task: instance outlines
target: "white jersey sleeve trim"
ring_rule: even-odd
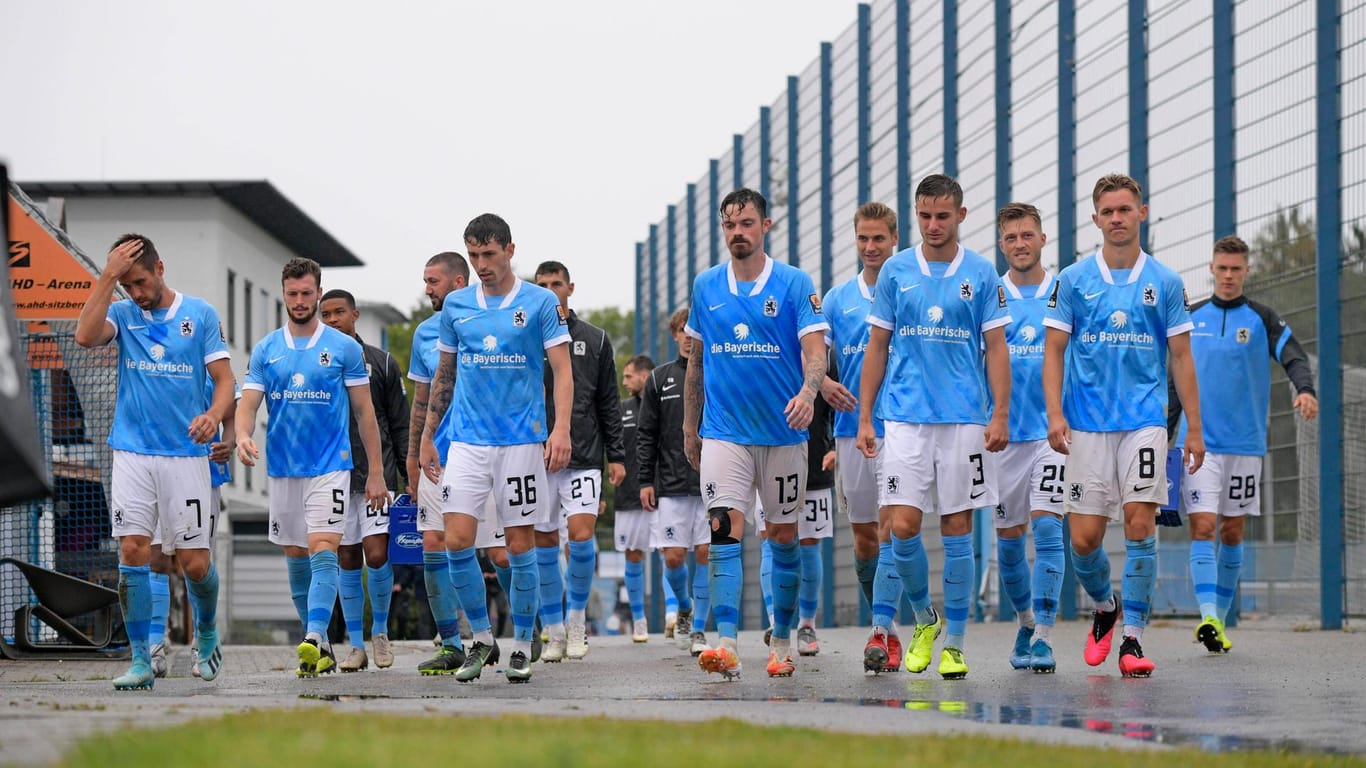
[[[829,338],[828,333],[830,329],[828,323],[822,322],[818,322],[804,327],[799,330],[798,335],[799,339],[811,333],[822,332],[827,340]]]
[[[241,387],[243,391],[254,391],[265,392],[266,390],[264,384],[253,382],[244,382]]]
[[[230,353],[226,350],[220,350],[206,355],[203,361],[205,365],[223,359],[230,359]]]
[[[408,379],[419,383],[430,384],[432,379],[429,377],[425,377],[417,375],[410,371],[407,375]]]
[[[871,325],[878,327],[885,330],[891,331],[894,327],[892,323],[874,315],[869,314],[866,321]]]
[[[1008,315],[1006,316],[987,321],[982,324],[980,328],[983,332],[1008,325],[1012,322],[1012,318]]]
[[[440,352],[453,354],[458,352],[458,348],[449,346],[439,341],[438,340],[437,347]]]
[[[119,326],[113,320],[106,316],[105,320],[106,324],[110,326],[113,330],[113,336],[111,337],[111,341],[118,338],[119,332]]]
[[[1166,334],[1168,338],[1192,331],[1194,327],[1193,322],[1188,321],[1168,329]]]
[[[347,388],[350,388],[362,386],[368,386],[370,380],[368,375],[363,377],[351,378],[345,378],[344,383]]]
[[[571,337],[569,333],[565,332],[545,341],[543,345],[543,349],[549,349],[553,347],[568,343],[571,341]]]
[[[1051,318],[1045,318],[1043,324],[1047,327],[1058,329],[1070,335],[1073,330],[1073,326],[1070,324],[1060,320]]]
[[[703,336],[689,324],[685,326],[684,330],[687,335],[699,341],[703,341]]]

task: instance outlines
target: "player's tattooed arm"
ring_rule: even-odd
[[[410,412],[406,469],[409,493],[416,493],[418,481],[419,461],[423,433],[425,428],[430,394],[430,387],[429,383],[415,382],[413,405]]]
[[[420,438],[419,462],[421,471],[434,483],[439,483],[441,474],[441,463],[435,447],[434,439],[438,429],[453,399],[456,369],[455,353],[442,350],[440,354],[438,365],[429,390],[429,398],[426,408],[426,422]]]
[[[683,428],[685,457],[696,470],[700,465],[701,440],[699,434],[700,416],[704,401],[703,373],[704,369],[704,354],[691,355],[688,363],[684,386],[684,411]]]

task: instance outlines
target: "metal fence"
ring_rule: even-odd
[[[1181,274],[1194,301],[1213,290],[1207,267],[1213,240],[1236,231],[1254,246],[1251,294],[1281,311],[1307,348],[1336,375],[1318,375],[1324,414],[1309,425],[1291,418],[1283,375],[1276,380],[1267,484],[1274,506],[1252,526],[1243,604],[1247,610],[1312,616],[1334,627],[1345,611],[1366,612],[1366,488],[1362,488],[1362,369],[1355,343],[1363,328],[1361,264],[1366,242],[1366,2],[1355,0],[881,0],[859,5],[853,23],[815,51],[809,67],[775,86],[776,97],[745,132],[717,139],[719,152],[648,229],[636,248],[636,342],[641,351],[661,360],[672,352],[665,317],[686,303],[693,276],[724,257],[715,208],[723,194],[741,185],[756,188],[772,202],[768,253],[809,271],[822,292],[858,268],[851,223],[858,202],[881,199],[898,210],[902,247],[917,241],[911,216],[914,184],[928,173],[943,172],[961,179],[969,213],[960,233],[966,246],[994,255],[994,210],[1014,198],[1034,202],[1044,210],[1045,265],[1057,268],[1095,250],[1101,237],[1091,222],[1091,183],[1105,172],[1127,172],[1144,184],[1151,213],[1142,236],[1148,250]],[[1163,535],[1163,593],[1181,594],[1183,551],[1179,532]],[[1321,461],[1332,477],[1320,484]],[[1174,597],[1169,610],[1186,610]]]

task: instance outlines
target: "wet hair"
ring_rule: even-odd
[[[512,243],[512,239],[509,226],[505,220],[495,214],[489,213],[484,213],[470,221],[465,230],[463,236],[465,241],[481,245],[495,242],[504,248]]]
[[[1011,202],[999,210],[997,217],[998,230],[1002,229],[1007,223],[1020,220],[1028,217],[1033,219],[1036,225],[1042,227],[1041,213],[1037,207],[1029,203]]]
[[[451,251],[446,251],[434,255],[427,261],[426,266],[439,266],[450,275],[463,277],[467,282],[469,277],[469,266],[463,254]]]
[[[1141,186],[1135,179],[1125,174],[1107,174],[1097,181],[1093,190],[1093,205],[1098,204],[1099,198],[1105,193],[1122,190],[1130,190],[1141,205],[1143,199]]]
[[[350,309],[356,309],[356,301],[353,294],[343,289],[331,289],[323,294],[320,301],[324,302],[335,299],[341,299],[345,301]]]
[[[631,358],[626,362],[625,366],[630,367],[639,372],[649,372],[653,370],[655,366],[654,362],[648,355],[637,355]]]
[[[685,307],[675,311],[669,318],[669,328],[671,336],[675,334],[686,325],[689,317],[689,309]]]
[[[551,260],[540,262],[535,271],[534,276],[538,277],[542,275],[563,274],[566,283],[571,282],[570,273],[567,267],[562,262]]]
[[[738,211],[748,204],[753,205],[760,218],[767,218],[768,203],[762,194],[752,189],[743,187],[726,195],[722,200],[718,209],[718,213],[724,216],[729,209],[733,207]]]
[[[302,278],[311,274],[315,278],[315,282],[320,288],[322,271],[320,265],[314,260],[301,257],[296,257],[285,264],[282,270],[282,285],[285,280]]]
[[[130,241],[139,241],[142,245],[142,250],[136,260],[137,265],[150,272],[154,270],[156,263],[161,259],[152,241],[143,235],[132,233],[127,233],[118,237],[111,246],[110,250]]]
[[[961,185],[952,177],[942,174],[931,174],[923,179],[916,188],[915,195],[916,199],[924,198],[935,199],[947,197],[952,199],[956,207],[962,206],[964,195]]]
[[[1216,241],[1213,248],[1213,252],[1217,254],[1222,253],[1243,255],[1246,259],[1251,251],[1248,244],[1237,235],[1228,235]]]
[[[860,206],[855,213],[854,220],[855,228],[863,220],[881,220],[887,225],[889,232],[896,234],[898,222],[896,213],[892,208],[881,202],[868,202]]]

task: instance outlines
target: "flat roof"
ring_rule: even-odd
[[[170,197],[219,197],[296,254],[313,259],[324,267],[363,266],[363,261],[266,180],[210,181],[24,181],[14,182],[31,197],[95,198],[100,197],[145,198]]]

